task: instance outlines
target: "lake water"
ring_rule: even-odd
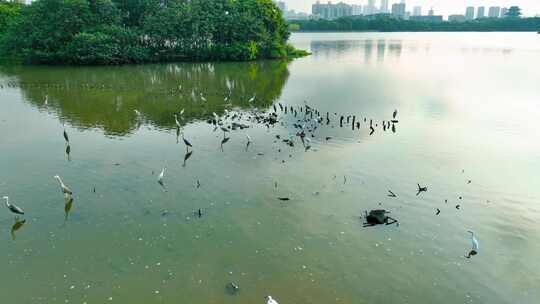
[[[7,208],[0,209],[0,298],[2,303],[240,303],[265,303],[263,297],[269,294],[282,303],[538,303],[540,280],[540,126],[540,36],[532,33],[311,33],[292,35],[292,43],[313,53],[310,57],[286,62],[169,64],[113,67],[0,67],[0,195],[26,210],[24,225],[12,233],[14,217]],[[294,115],[278,111],[280,123],[270,127],[244,120],[251,128],[229,132],[230,141],[219,147],[224,134],[205,121],[215,112],[222,117],[225,109],[246,114],[254,109],[273,112],[272,103],[298,107],[308,104],[329,117],[316,131],[307,152],[296,136],[293,148],[274,137],[288,138],[296,134]],[[361,227],[365,210],[388,209],[400,225]],[[181,122],[184,135],[194,146],[192,155],[184,164],[185,146],[177,134],[174,115],[185,108]],[[58,173],[74,192],[74,201],[67,215],[63,196],[54,177]],[[463,256],[472,248],[468,230],[474,230],[480,244],[479,254],[468,260]],[[349,123],[340,129],[339,116],[356,115],[361,129],[353,131]],[[398,109],[396,129],[383,131],[381,121],[392,119],[393,110]],[[71,152],[68,160],[63,134],[64,126],[69,135]],[[164,190],[157,182],[157,174],[165,167]],[[235,294],[226,287],[232,281],[241,287]],[[429,188],[416,197],[417,182]],[[370,136],[369,122],[372,118],[375,132]],[[246,150],[246,133],[253,139]],[[388,189],[397,194],[397,198],[387,197]]]

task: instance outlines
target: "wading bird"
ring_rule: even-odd
[[[185,138],[183,134],[182,133],[182,138],[186,146],[186,151],[190,150],[188,149],[191,148],[193,147],[191,143],[186,139]]]
[[[60,184],[61,189],[64,194],[67,194],[65,193],[72,195],[73,193],[70,188],[66,186],[63,182],[63,181],[60,176],[57,175],[53,177],[58,180]]]
[[[176,114],[174,114],[176,126],[179,128],[181,128],[181,125],[178,119],[178,115]]]
[[[472,246],[471,250],[466,257],[469,258],[470,258],[478,253],[479,245],[478,240],[477,240],[473,231],[468,231],[471,235],[471,246]]]
[[[268,296],[264,298],[267,300],[267,304],[278,304],[278,303],[274,298],[273,300],[272,296]]]
[[[166,168],[164,167],[161,172],[158,176],[158,183],[163,184],[164,175],[166,170]]]
[[[8,209],[12,212],[16,214],[24,215],[24,211],[19,207],[11,204],[9,202],[9,197],[7,196],[5,196],[2,198],[6,200],[6,205]]]

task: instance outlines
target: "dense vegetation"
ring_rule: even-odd
[[[294,31],[385,31],[389,32],[396,31],[536,31],[540,30],[540,18],[503,18],[497,19],[491,18],[479,19],[467,22],[440,22],[436,23],[432,22],[413,21],[396,19],[388,16],[382,16],[373,19],[369,19],[364,17],[347,17],[334,20],[314,20],[296,21],[290,25],[290,29]]]
[[[303,54],[286,43],[290,34],[281,12],[271,0],[36,0],[31,5],[19,7],[10,15],[2,13],[0,19],[6,23],[5,30],[0,32],[0,55],[28,63],[78,64],[112,64],[188,60],[251,60],[263,58],[283,58]],[[1,7],[9,7],[6,3],[0,3]]]

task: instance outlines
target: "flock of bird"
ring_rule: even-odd
[[[398,110],[393,111],[391,119],[384,120],[379,123],[365,117],[360,118],[355,115],[343,115],[327,112],[323,113],[311,106],[306,102],[302,105],[292,106],[276,103],[267,111],[259,111],[254,107],[256,96],[254,95],[248,100],[253,106],[253,111],[233,111],[225,110],[223,115],[219,115],[214,112],[207,121],[212,127],[214,132],[219,131],[223,132],[223,137],[220,142],[220,147],[223,152],[223,147],[231,138],[226,135],[233,131],[250,128],[250,123],[265,126],[268,130],[276,125],[289,126],[293,131],[286,135],[275,135],[274,143],[293,148],[300,143],[304,151],[308,152],[312,146],[312,139],[318,138],[318,131],[327,126],[331,127],[348,128],[352,130],[362,130],[362,125],[366,127],[370,136],[374,134],[379,125],[383,132],[389,131],[396,133]],[[181,110],[173,114],[178,144],[180,136],[187,150],[184,159],[184,166],[193,153],[194,144],[185,136],[182,123],[185,112],[182,108]],[[65,200],[66,216],[73,202],[73,191],[66,185],[61,177],[57,175],[53,177],[58,181]],[[3,196],[7,208],[17,216],[26,214],[22,208],[11,203],[8,196]],[[479,246],[474,232],[470,231],[472,248],[466,258],[477,255]],[[163,167],[157,178],[158,183],[166,192],[165,181],[166,167]],[[71,149],[68,135],[64,128],[63,134],[66,144],[66,152],[69,161]],[[13,238],[15,238],[13,232],[23,226],[25,221],[15,217],[16,222],[12,229]],[[428,187],[418,184],[417,195],[428,191]],[[246,134],[245,146],[247,150],[253,141],[249,134]],[[270,296],[266,296],[267,304],[279,304]],[[135,108],[134,112],[138,120],[142,120],[143,114]],[[232,281],[229,286],[236,292],[240,287]],[[333,137],[325,136],[318,139],[322,142],[328,142]],[[388,197],[398,197],[394,192],[388,189]],[[289,197],[278,197],[279,200],[289,200]],[[225,96],[224,102],[228,102],[230,94]],[[202,212],[199,208],[197,215],[202,217]],[[48,103],[48,96],[45,96],[45,103]],[[197,179],[197,187],[200,187],[200,181]],[[437,216],[441,211],[437,209]],[[455,209],[460,209],[458,204]],[[281,147],[277,150],[281,153]],[[346,183],[346,176],[343,181]],[[205,97],[201,95],[201,99]]]

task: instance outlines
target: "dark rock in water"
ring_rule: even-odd
[[[284,201],[288,201],[291,199],[287,197],[278,197],[279,200]]]

